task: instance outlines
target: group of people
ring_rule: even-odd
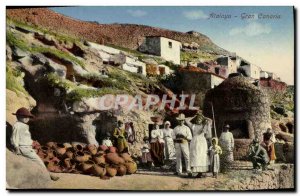
[[[185,118],[185,114],[181,114],[177,117],[178,125],[173,129],[170,128],[171,125],[169,121],[164,122],[164,129],[160,129],[158,122],[155,122],[154,127],[150,134],[151,138],[149,143],[149,138],[145,138],[145,144],[142,148],[142,162],[145,163],[153,162],[155,166],[164,166],[164,160],[172,159],[176,159],[176,175],[181,175],[183,170],[182,167],[182,155],[185,162],[186,170],[189,176],[193,176],[193,173],[197,173],[197,177],[202,177],[202,174],[210,171],[214,173],[215,178],[220,170],[220,154],[221,156],[221,160],[225,163],[230,163],[233,159],[234,140],[232,135],[229,131],[229,125],[227,125],[223,128],[225,129],[220,138],[220,144],[222,148],[218,145],[218,139],[212,136],[211,130],[212,126],[212,120],[203,116],[200,112],[199,112],[193,120]]]

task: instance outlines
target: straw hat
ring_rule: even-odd
[[[179,114],[179,116],[175,119],[180,120],[185,120],[185,115],[183,113]]]

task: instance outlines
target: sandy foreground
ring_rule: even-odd
[[[108,180],[101,180],[100,178],[86,175],[72,174],[61,173],[55,174],[61,178],[58,181],[52,182],[49,188],[58,189],[91,189],[114,190],[149,190],[153,191],[158,190],[213,190],[223,183],[226,180],[222,174],[216,179],[211,177],[201,178],[191,178],[180,177],[176,176],[171,173],[167,173],[161,174],[152,172],[154,173],[138,173],[131,175],[122,176],[122,177],[117,176],[112,178]]]

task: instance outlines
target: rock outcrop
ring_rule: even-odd
[[[27,8],[25,9],[7,9],[7,16],[15,20],[28,23],[46,28],[53,31],[59,32],[78,37],[101,44],[107,43],[132,49],[137,49],[141,43],[143,43],[145,36],[161,36],[176,40],[185,43],[190,43],[194,42],[204,49],[209,49],[215,51],[220,54],[226,54],[228,52],[214,44],[208,37],[198,32],[196,37],[194,34],[172,31],[166,29],[156,28],[148,26],[131,24],[100,24],[92,22],[87,22],[81,21],[64,16],[46,8]]]
[[[6,150],[6,180],[7,188],[10,189],[42,189],[46,188],[50,185],[51,181],[49,174],[46,168],[41,166],[34,162],[20,155],[16,155],[11,152],[12,151]]]

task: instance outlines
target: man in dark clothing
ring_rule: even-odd
[[[253,164],[254,169],[257,170],[261,168],[263,169],[261,170],[266,170],[269,162],[269,158],[267,152],[259,143],[259,139],[256,137],[250,145],[249,148],[249,157]]]

